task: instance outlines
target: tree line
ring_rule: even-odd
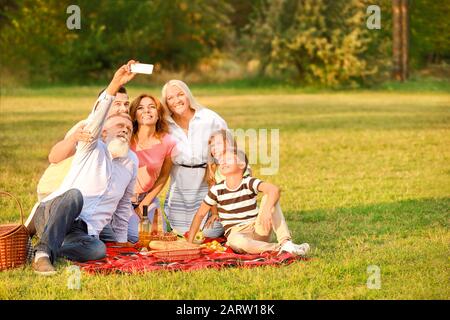
[[[369,1],[363,0],[173,0],[77,0],[2,0],[0,4],[0,30],[1,74],[14,76],[29,83],[84,83],[103,80],[120,63],[132,57],[141,61],[155,63],[160,70],[197,72],[200,61],[213,55],[232,60],[242,65],[254,63],[257,77],[276,77],[298,83],[316,83],[329,86],[342,85],[354,85],[387,79],[392,71],[393,43],[392,1],[386,0]],[[449,62],[450,54],[446,19],[450,16],[450,1],[409,0],[409,64],[416,69],[431,63]],[[381,30],[369,30],[366,25],[367,17],[366,7],[372,4],[378,5],[381,10]],[[69,16],[65,10],[72,4],[78,5],[81,12],[81,29],[69,30],[65,23]]]

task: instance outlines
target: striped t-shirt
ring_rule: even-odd
[[[213,186],[205,197],[204,202],[211,206],[217,205],[219,217],[227,235],[231,227],[243,224],[246,224],[255,220],[258,214],[257,202],[258,186],[262,181],[256,178],[250,176],[246,176],[242,180],[240,185],[236,189],[232,190],[228,189],[225,180]]]

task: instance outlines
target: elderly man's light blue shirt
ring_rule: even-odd
[[[93,142],[78,142],[77,149],[71,168],[61,185],[57,190],[41,201],[47,201],[52,199],[72,188],[76,188],[82,193],[84,202],[82,210],[79,216],[87,225],[89,234],[98,238],[100,233],[106,225],[110,223],[116,235],[118,242],[127,242],[128,221],[133,212],[131,201],[137,174],[138,164],[138,158],[131,150],[126,157],[112,158],[106,144],[100,139],[102,128],[114,97],[109,95],[104,92],[98,99],[88,119],[87,127],[94,136]]]

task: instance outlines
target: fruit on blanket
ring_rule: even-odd
[[[201,247],[208,249],[215,252],[225,252],[226,250],[226,248],[220,244],[220,243],[215,240],[212,241],[201,245]]]
[[[197,244],[199,244],[203,243],[203,242],[205,238],[202,231],[198,231],[200,232],[197,232],[194,238],[193,242]]]

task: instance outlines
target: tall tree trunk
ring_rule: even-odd
[[[409,9],[409,5],[408,0],[402,0],[401,9],[402,31],[401,29],[402,37],[402,81],[408,80],[409,72],[409,13],[408,15]]]
[[[393,24],[393,79],[399,81],[404,81],[408,78],[409,48],[409,28],[408,5],[408,0],[393,0],[392,2],[393,18],[392,16]]]
[[[392,11],[393,31],[393,35],[392,33],[393,39],[392,43],[393,49],[393,80],[401,81],[402,70],[401,63],[401,44],[402,46],[401,38],[401,10],[400,8],[401,4],[401,0],[392,0]]]

